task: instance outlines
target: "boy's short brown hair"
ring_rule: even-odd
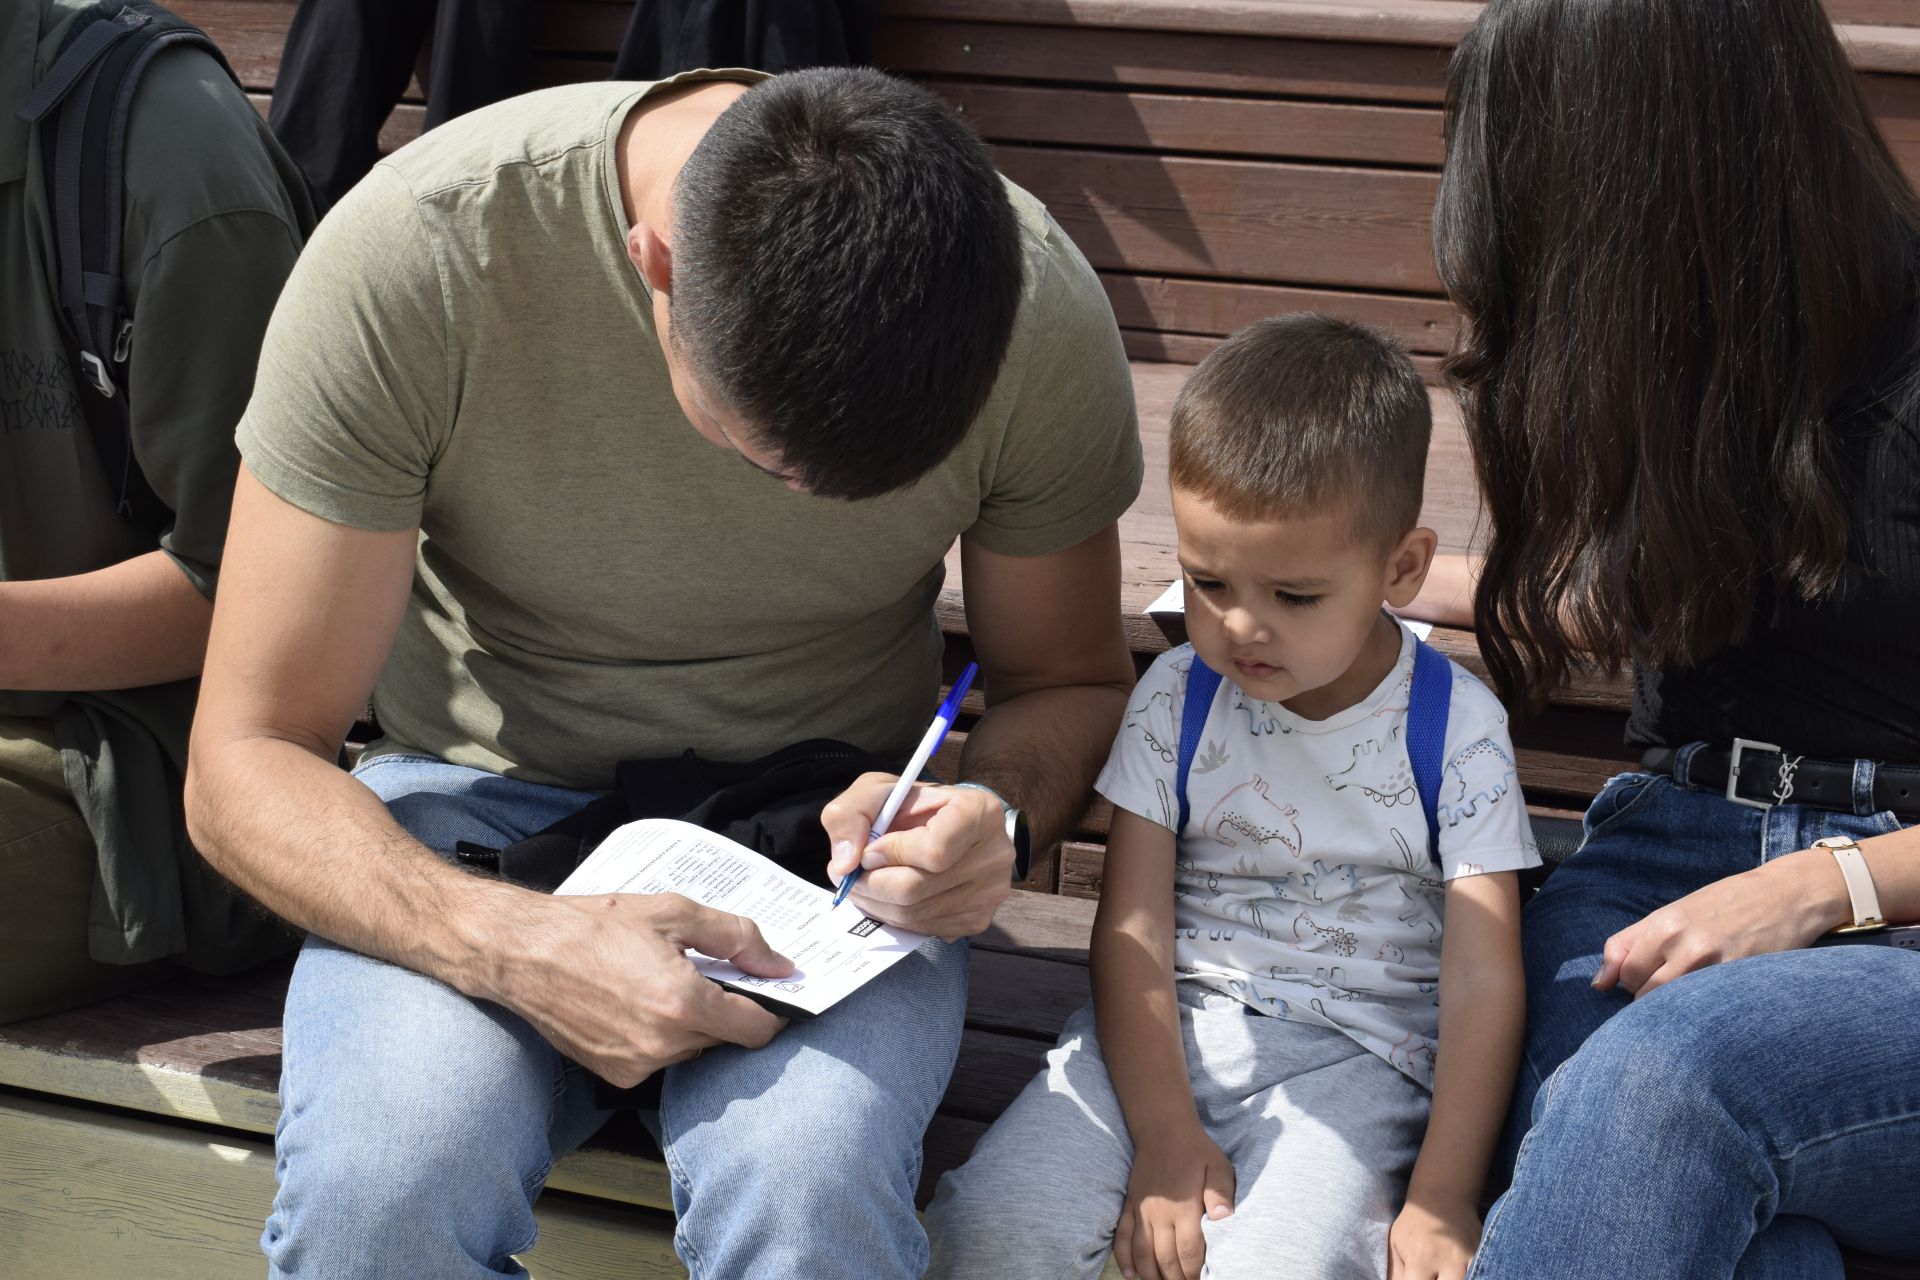
[[[1174,486],[1194,494],[1234,519],[1271,520],[1338,503],[1348,504],[1357,536],[1390,544],[1418,525],[1431,424],[1428,390],[1402,346],[1380,330],[1326,316],[1306,313],[1267,318],[1239,330],[1194,369],[1175,401],[1170,429],[1170,477]]]

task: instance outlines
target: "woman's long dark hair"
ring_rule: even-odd
[[[1652,668],[1688,666],[1745,637],[1764,600],[1818,599],[1834,590],[1848,559],[1849,520],[1837,477],[1829,411],[1875,367],[1910,351],[1920,207],[1865,108],[1854,75],[1817,0],[1493,0],[1453,57],[1446,95],[1447,156],[1434,223],[1439,272],[1464,321],[1447,369],[1457,384],[1492,529],[1476,604],[1488,666],[1503,696],[1536,704],[1591,652],[1612,669],[1628,656]]]

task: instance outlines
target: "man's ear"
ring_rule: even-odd
[[[1437,548],[1437,534],[1431,529],[1420,527],[1409,532],[1395,547],[1389,557],[1384,595],[1388,604],[1397,609],[1408,607],[1417,596],[1432,565]]]
[[[654,292],[670,295],[672,286],[672,265],[670,248],[666,236],[643,221],[630,227],[626,237],[626,248],[630,260]]]

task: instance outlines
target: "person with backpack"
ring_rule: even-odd
[[[1414,601],[1435,550],[1435,534],[1417,526],[1431,421],[1428,391],[1407,355],[1382,334],[1341,321],[1301,314],[1244,328],[1195,368],[1171,412],[1169,467],[1190,641],[1163,654],[1137,686],[1098,788],[1115,806],[1091,955],[1094,1004],[1069,1020],[1047,1064],[960,1169],[944,1179],[929,1213],[935,1276],[1099,1276],[1110,1249],[1125,1276],[1159,1280],[1270,1276],[1299,1280],[1459,1280],[1479,1240],[1479,1196],[1510,1094],[1523,1023],[1517,871],[1538,864],[1502,708],[1485,687],[1380,608]]]
[[[23,0],[0,10],[0,366],[0,1022],[52,1012],[154,979],[173,962],[225,972],[288,946],[289,934],[241,901],[195,852],[185,834],[182,795],[188,737],[238,460],[233,440],[269,314],[314,218],[302,181],[203,36],[150,3]]]

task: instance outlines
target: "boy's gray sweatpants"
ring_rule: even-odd
[[[1338,1031],[1270,1016],[1248,1016],[1239,1001],[1183,983],[1178,988],[1190,1077],[1201,1122],[1234,1165],[1237,1181],[1234,1213],[1206,1223],[1206,1276],[1224,1280],[1381,1280],[1386,1274],[1387,1230],[1399,1209],[1426,1124],[1430,1095],[1406,1076]],[[926,1218],[932,1253],[931,1278],[1015,1277],[1048,1280],[1098,1276],[1108,1255],[1130,1175],[1134,1150],[1096,1038],[1090,1006],[1070,1017],[1046,1065],[983,1139],[966,1165],[943,1178]]]

